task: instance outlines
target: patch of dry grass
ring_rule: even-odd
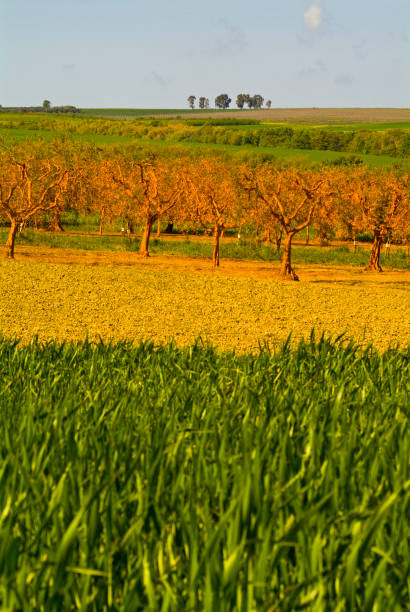
[[[410,109],[398,108],[278,108],[254,110],[241,110],[233,108],[223,111],[223,117],[240,118],[250,118],[271,122],[295,122],[319,124],[336,123],[349,123],[406,122],[410,121]],[[203,117],[220,118],[220,114],[211,113],[197,110],[188,115],[192,118]],[[162,117],[169,117],[172,115],[168,114]],[[158,114],[156,118],[161,118]]]
[[[350,273],[346,270],[332,273],[321,268],[301,270],[301,276],[307,282],[287,283],[275,279],[271,269],[249,264],[228,264],[220,271],[212,273],[208,262],[185,261],[185,270],[180,260],[172,259],[172,265],[163,258],[153,259],[143,262],[132,257],[133,265],[108,264],[96,261],[85,263],[56,263],[21,261],[0,263],[0,332],[6,336],[17,336],[27,341],[36,333],[40,339],[83,339],[88,333],[89,339],[153,339],[156,343],[168,341],[172,336],[179,345],[189,344],[200,335],[222,349],[236,348],[241,351],[256,350],[260,341],[275,346],[292,332],[294,339],[309,335],[311,328],[333,334],[345,333],[360,343],[372,343],[382,349],[398,344],[407,345],[410,341],[410,299],[408,274],[392,272],[380,282],[373,276]]]

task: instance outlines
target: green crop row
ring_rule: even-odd
[[[289,342],[274,354],[263,348],[257,356],[218,352],[201,342],[184,349],[139,344],[40,344],[34,340],[28,347],[7,339],[0,342],[0,609],[14,611],[51,610],[199,610],[227,612],[233,610],[406,610],[410,599],[410,468],[409,405],[410,383],[409,349],[381,352],[313,336],[291,350]]]

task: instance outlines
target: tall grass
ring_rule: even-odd
[[[219,353],[200,342],[183,350],[170,346],[156,348],[149,344],[40,344],[34,340],[28,347],[6,339],[0,342],[0,608],[4,610],[220,610],[405,610],[410,600],[409,575],[410,439],[409,435],[410,351],[392,350],[382,353],[312,336],[292,350],[288,344],[274,354],[262,348],[258,356]]]

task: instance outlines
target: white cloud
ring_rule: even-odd
[[[319,0],[315,0],[313,4],[305,11],[304,16],[305,25],[309,28],[313,30],[317,29],[321,26],[322,22],[322,10],[319,4]]]

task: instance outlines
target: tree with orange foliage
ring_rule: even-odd
[[[250,213],[261,226],[276,228],[278,223],[284,231],[284,249],[281,266],[281,278],[298,281],[299,279],[292,265],[291,255],[292,241],[295,235],[300,232],[310,224],[319,201],[326,191],[328,181],[324,171],[319,174],[308,170],[299,170],[292,168],[280,170],[268,163],[252,168],[243,165],[240,174],[240,182],[243,189],[248,195],[248,205]]]
[[[129,205],[128,199],[124,198],[124,194],[113,181],[112,176],[114,166],[112,160],[100,159],[82,159],[79,164],[78,173],[76,178],[77,204],[77,208],[86,213],[92,212],[99,214],[99,234],[102,236],[106,219],[112,220],[116,216],[124,216]]]
[[[359,231],[371,231],[373,235],[373,242],[369,260],[365,269],[373,271],[382,272],[380,261],[381,248],[384,239],[391,238],[400,233],[406,224],[408,225],[410,216],[408,192],[408,180],[391,171],[360,169],[349,175],[349,180],[344,183],[343,190],[344,198],[350,199],[355,207],[353,221],[355,229]]]
[[[351,211],[348,206],[340,206],[343,185],[348,181],[348,171],[337,168],[323,168],[321,171],[322,176],[326,176],[326,184],[324,188],[319,191],[317,198],[317,203],[311,225],[315,231],[316,236],[318,237],[321,245],[328,245],[330,240],[335,236],[340,227],[352,226],[351,216]]]
[[[153,226],[160,216],[164,216],[174,209],[178,202],[182,197],[183,189],[180,175],[181,159],[178,164],[175,160],[157,158],[153,160],[145,160],[141,162],[127,162],[117,161],[113,162],[111,176],[114,183],[120,187],[129,200],[134,218],[145,225],[139,250],[140,256],[149,257],[149,241]]]
[[[220,159],[210,158],[201,158],[200,160],[191,162],[185,175],[186,201],[188,205],[188,215],[193,223],[198,223],[205,231],[212,227],[214,238],[214,244],[212,261],[214,267],[218,267],[220,263],[220,239],[226,229],[230,226],[237,227],[240,215],[239,194],[237,186],[233,176],[233,168],[226,162]]]
[[[0,206],[10,221],[10,229],[6,244],[6,258],[14,259],[15,241],[18,230],[32,217],[38,213],[52,210],[57,207],[68,186],[68,171],[58,158],[43,159],[34,155],[29,155],[23,147],[12,152],[7,150],[0,154]]]

